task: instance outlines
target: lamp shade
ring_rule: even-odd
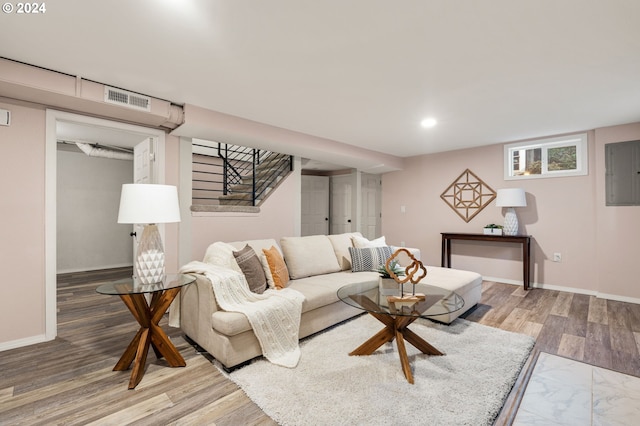
[[[119,210],[118,223],[143,224],[170,223],[180,221],[180,210],[176,186],[153,184],[123,184],[122,189]]]
[[[497,191],[496,204],[497,207],[527,207],[526,198],[524,189],[520,188],[507,188],[505,189],[500,189]]]

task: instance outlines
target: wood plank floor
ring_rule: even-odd
[[[58,337],[53,341],[0,353],[0,425],[83,425],[88,424],[135,425],[274,425],[272,421],[231,382],[185,340],[179,329],[167,327],[165,318],[160,322],[187,362],[187,368],[170,368],[150,352],[145,376],[135,390],[127,390],[130,371],[115,373],[112,369],[137,329],[137,324],[118,297],[99,295],[94,289],[103,282],[130,276],[131,270],[126,268],[58,276]],[[465,316],[467,320],[537,337],[536,350],[559,355],[640,377],[640,305],[605,300],[587,296],[540,289],[525,291],[513,285],[484,282],[482,302]],[[530,369],[525,368],[497,424],[508,424],[512,418]]]

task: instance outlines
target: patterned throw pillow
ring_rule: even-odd
[[[387,260],[393,253],[393,248],[388,246],[382,247],[360,248],[349,247],[352,263],[352,272],[373,271],[377,271],[379,267],[385,264]]]
[[[286,287],[289,281],[289,273],[285,262],[278,249],[274,245],[269,249],[263,249],[263,253],[264,253],[270,269],[273,278],[275,289],[282,289]]]
[[[261,294],[267,289],[267,280],[262,265],[255,252],[248,244],[242,250],[232,252],[238,265],[244,274],[249,286],[250,290],[255,293]]]

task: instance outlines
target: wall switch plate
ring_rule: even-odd
[[[554,253],[553,256],[553,261],[556,262],[561,262],[562,258],[562,257],[561,253]]]

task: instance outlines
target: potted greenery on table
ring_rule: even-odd
[[[379,279],[379,287],[380,303],[386,306],[386,296],[394,295],[398,295],[400,292],[401,285],[396,282],[391,276],[387,268],[383,263],[377,270],[380,276]],[[401,267],[396,260],[392,260],[389,264],[389,269],[397,276],[405,276],[405,269]]]
[[[503,233],[503,226],[494,224],[489,224],[484,227],[484,234],[493,235],[502,235]]]

